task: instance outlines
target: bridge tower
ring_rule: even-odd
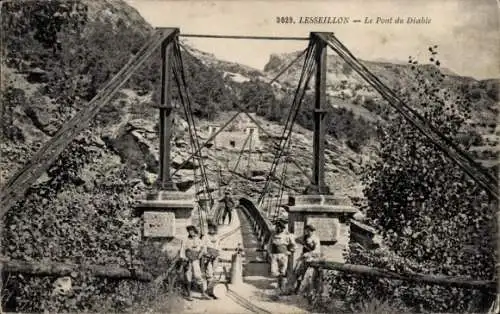
[[[173,108],[171,100],[172,92],[172,84],[171,80],[172,68],[173,40],[167,40],[161,44],[162,63],[161,100],[158,106],[160,125],[159,132],[160,160],[159,174],[156,186],[156,190],[146,195],[146,199],[139,202],[135,209],[135,215],[143,218],[143,247],[162,251],[169,255],[176,254],[180,244],[180,238],[187,236],[186,226],[192,223],[192,213],[195,206],[195,199],[193,194],[179,191],[172,178],[171,171],[171,142],[173,126]]]
[[[349,242],[349,228],[348,224],[349,219],[356,211],[349,198],[332,194],[329,187],[325,183],[325,123],[327,99],[326,90],[327,56],[327,44],[323,39],[327,34],[312,32],[309,39],[319,44],[320,53],[316,59],[314,122],[312,182],[305,190],[303,195],[289,195],[289,204],[288,225],[289,231],[298,237],[303,235],[303,229],[306,224],[311,224],[315,226],[322,245],[324,255],[330,260],[343,261],[342,252]],[[290,263],[294,262],[298,257],[296,253]],[[300,248],[295,252],[302,252]]]

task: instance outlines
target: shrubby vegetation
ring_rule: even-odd
[[[367,216],[371,225],[378,229],[384,240],[385,248],[369,251],[353,247],[347,258],[348,262],[394,270],[465,277],[487,280],[494,278],[494,241],[491,236],[494,232],[494,210],[495,206],[484,191],[459,168],[435,148],[433,144],[400,116],[394,116],[381,141],[380,160],[365,169],[364,183],[366,187],[364,192],[368,201]],[[450,312],[477,311],[490,304],[491,296],[487,292],[398,282],[393,280],[352,277],[342,274],[330,274],[331,288],[331,297],[340,297],[352,304],[372,298],[388,298],[395,304],[399,301],[401,310],[410,309],[419,311]],[[455,105],[466,107],[471,105],[468,99],[452,99],[449,92],[440,90],[441,75],[439,71],[434,72],[434,79],[424,76],[423,71],[416,60],[410,59],[414,66],[415,84],[412,91],[420,96],[406,95],[405,100],[411,103],[417,102],[422,114],[447,137],[456,141],[458,134],[468,116],[462,111],[457,110]],[[438,53],[431,47],[431,56],[435,61]]]
[[[2,108],[1,121],[2,131],[1,136],[2,140],[19,141],[23,141],[24,137],[22,133],[13,123],[14,119],[14,114],[15,108],[23,108],[27,102],[25,92],[21,89],[8,86],[2,93]]]
[[[69,146],[47,172],[49,179],[45,182],[37,184],[30,190],[26,199],[8,212],[5,219],[5,228],[3,238],[4,253],[12,259],[34,261],[48,261],[97,265],[114,265],[124,268],[134,267],[144,264],[143,257],[138,247],[139,243],[140,221],[130,219],[133,202],[145,188],[129,175],[125,165],[114,166],[104,172],[96,174],[95,179],[85,175],[86,171],[81,170],[91,163],[104,159],[109,152],[93,148],[89,142],[90,134],[85,134]],[[47,310],[51,312],[70,311],[102,311],[103,307],[110,311],[122,311],[138,304],[148,304],[154,301],[152,296],[159,297],[161,292],[169,294],[164,287],[155,287],[145,283],[98,278],[93,277],[89,274],[75,274],[72,278],[72,292],[69,297],[54,295],[52,284],[56,278],[50,277],[37,278],[20,275],[10,275],[3,292],[13,293],[11,300],[6,300],[11,310],[37,312]],[[176,297],[172,296],[170,305],[178,303]],[[158,269],[146,269],[157,275]],[[163,306],[169,306],[168,300],[164,299]]]

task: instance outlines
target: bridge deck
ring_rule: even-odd
[[[303,300],[296,296],[275,298],[276,282],[268,276],[269,265],[262,261],[261,253],[255,250],[260,246],[247,219],[243,213],[237,212],[231,225],[226,225],[220,226],[219,233],[229,235],[221,241],[222,248],[236,248],[240,242],[245,250],[245,258],[243,262],[243,283],[239,285],[233,285],[229,284],[229,290],[224,297],[217,300],[201,300],[198,294],[193,294],[194,301],[190,302],[186,302],[184,313],[192,314],[197,313],[226,313],[230,314],[257,313],[310,313],[305,309],[307,303]],[[221,259],[230,261],[234,251],[227,250],[223,250],[221,254]],[[221,263],[221,267],[226,266],[228,273],[230,270],[230,263]]]

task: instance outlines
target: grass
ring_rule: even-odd
[[[184,308],[184,300],[180,294],[176,292],[171,292],[161,291],[161,289],[156,290],[152,289],[151,290],[147,289],[150,291],[145,291],[145,293],[148,293],[146,300],[133,305],[128,309],[127,308],[126,313],[182,313]]]
[[[354,313],[365,314],[394,314],[411,313],[408,311],[402,311],[402,307],[395,304],[391,304],[390,302],[377,299],[373,299],[363,302],[353,307]]]
[[[329,300],[328,304],[324,304],[320,310],[319,314],[320,313],[349,314],[347,313],[366,314],[412,314],[411,310],[403,310],[406,308],[400,304],[395,304],[388,301],[372,298],[374,299],[367,300],[357,304],[347,304],[341,300]]]
[[[124,311],[126,313],[182,313],[184,308],[184,299],[181,295],[179,290],[175,288],[176,274],[175,270],[171,270],[167,275],[166,273],[167,280],[155,280],[139,291],[139,295],[135,295],[135,302],[133,302],[131,306]],[[163,276],[157,277],[162,278]]]

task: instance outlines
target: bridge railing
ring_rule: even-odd
[[[256,207],[252,201],[246,198],[240,198],[240,201],[239,201],[244,213],[249,219],[251,225],[259,242],[263,245],[269,241],[273,229],[270,221],[266,219],[261,211]]]

